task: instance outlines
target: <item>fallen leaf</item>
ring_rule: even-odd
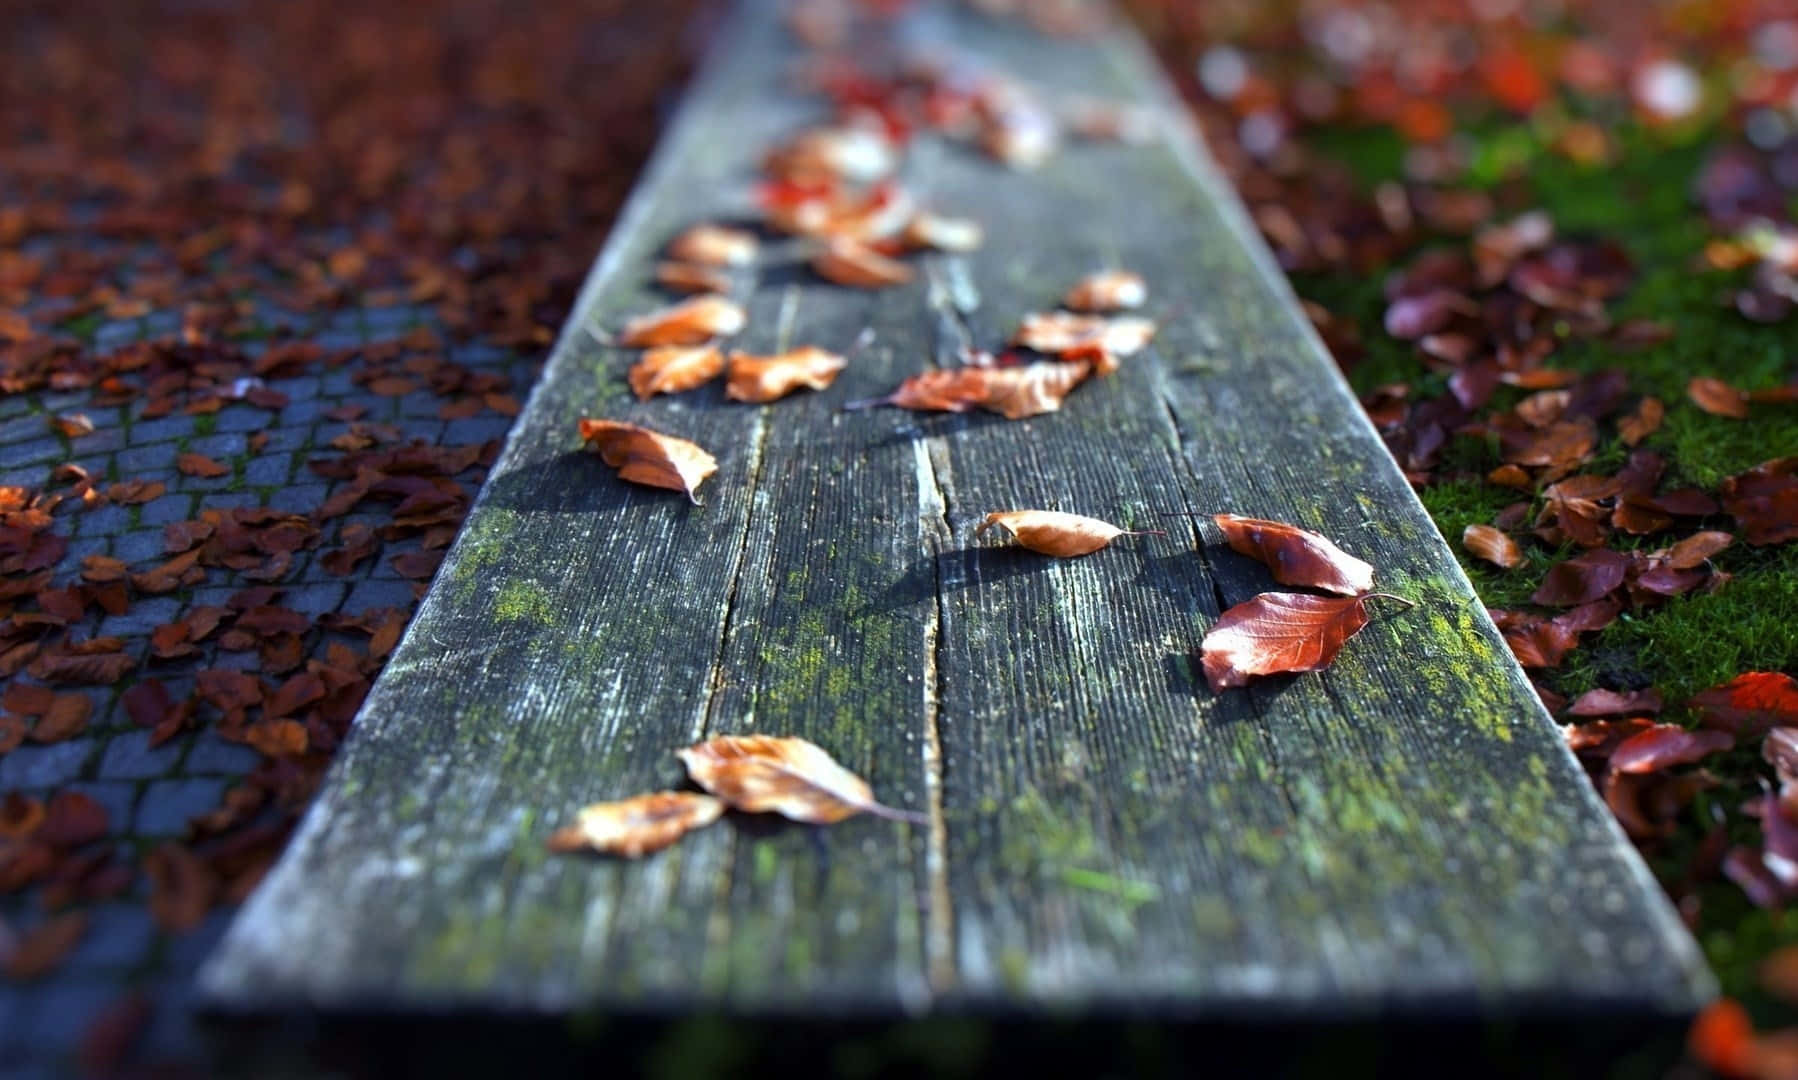
[[[718,376],[724,369],[723,351],[712,345],[690,346],[669,345],[648,349],[628,373],[629,384],[638,398],[645,400],[659,393],[677,393],[696,388]]]
[[[193,851],[177,843],[164,843],[143,857],[142,869],[150,885],[149,907],[153,920],[164,932],[177,933],[193,929],[203,920],[217,896],[219,884],[217,876]]]
[[[978,537],[994,526],[1002,527],[1009,532],[1020,546],[1039,553],[1062,557],[1074,557],[1090,553],[1105,547],[1118,536],[1149,534],[1143,531],[1124,530],[1099,519],[1055,511],[1021,510],[988,513],[974,534]]]
[[[1364,597],[1325,597],[1306,594],[1267,592],[1227,610],[1207,632],[1202,643],[1202,664],[1212,691],[1246,685],[1254,676],[1322,670],[1333,661],[1345,643],[1367,624],[1369,618]]]
[[[696,444],[680,438],[661,434],[636,425],[601,419],[582,418],[578,424],[582,440],[592,444],[607,464],[619,469],[619,476],[626,481],[683,492],[696,506],[698,502],[694,492],[698,485],[717,470],[717,460]]]
[[[831,824],[861,812],[921,824],[926,820],[919,815],[886,807],[875,801],[869,785],[832,759],[823,749],[799,737],[719,736],[677,752],[694,781],[733,809],[746,812],[775,812],[792,820],[815,824]]]
[[[732,352],[725,395],[734,400],[755,403],[771,402],[803,387],[818,391],[827,388],[847,365],[847,360],[841,355],[813,346],[805,346],[768,357]]]
[[[633,347],[647,347],[667,345],[700,345],[719,337],[728,337],[741,331],[747,323],[747,314],[742,306],[728,299],[709,295],[694,298],[627,321],[619,335],[619,343]]]
[[[1617,422],[1618,434],[1626,446],[1633,447],[1660,428],[1664,418],[1665,407],[1660,399],[1652,396],[1645,396],[1638,404],[1635,411]]]
[[[1733,544],[1734,537],[1728,533],[1717,531],[1702,531],[1675,543],[1666,553],[1667,565],[1677,570],[1690,569],[1700,566]]]
[[[1573,607],[1600,599],[1622,585],[1631,564],[1630,558],[1622,553],[1608,549],[1596,549],[1556,565],[1547,572],[1541,585],[1531,597],[1531,602],[1542,606]]]
[[[1046,361],[1011,367],[974,366],[927,371],[907,379],[889,396],[844,406],[853,409],[882,404],[922,411],[964,412],[976,406],[1015,419],[1057,411],[1068,393],[1091,373],[1091,364],[1072,364]]]
[[[716,269],[692,263],[664,261],[655,267],[655,279],[658,284],[670,290],[683,293],[729,293],[732,283],[728,275]]]
[[[1693,695],[1688,704],[1700,709],[1705,725],[1741,735],[1748,735],[1774,727],[1798,727],[1798,680],[1781,672],[1744,672],[1726,683]]]
[[[51,422],[53,429],[66,438],[72,439],[91,434],[96,430],[92,420],[84,414],[76,413],[52,417]]]
[[[229,475],[232,471],[230,467],[222,464],[213,459],[201,454],[189,452],[178,455],[176,464],[178,471],[189,476],[203,478],[215,478]]]
[[[4,955],[4,971],[9,979],[24,981],[38,978],[54,970],[84,937],[88,926],[88,915],[78,911],[50,917],[27,932]]]
[[[1756,1075],[1756,1038],[1752,1020],[1744,1007],[1735,1000],[1725,997],[1709,1003],[1693,1021],[1687,1036],[1687,1047],[1692,1057],[1703,1066],[1727,1077],[1748,1077]]]
[[[1063,305],[1072,311],[1106,313],[1141,307],[1147,301],[1147,284],[1140,275],[1130,271],[1114,270],[1089,275],[1075,284],[1064,297]]]
[[[1462,539],[1464,547],[1470,553],[1504,569],[1514,569],[1525,562],[1522,551],[1514,539],[1500,530],[1488,525],[1470,524],[1465,528]]]
[[[578,811],[576,823],[553,832],[547,840],[548,849],[558,853],[586,850],[635,858],[666,848],[690,831],[711,824],[722,815],[726,804],[711,796],[689,792],[660,791],[623,800],[590,805]]]
[[[1223,513],[1212,518],[1234,551],[1267,564],[1274,580],[1282,584],[1322,589],[1329,592],[1352,596],[1368,592],[1373,586],[1374,569],[1371,565],[1346,553],[1322,535],[1284,523]]]
[[[37,722],[30,732],[31,741],[42,743],[62,742],[79,734],[85,730],[93,708],[91,699],[81,694],[67,694],[55,696],[49,708]]]
[[[1747,394],[1715,378],[1699,376],[1692,379],[1687,386],[1688,397],[1702,410],[1713,415],[1735,419],[1745,419],[1749,414]]]
[[[978,222],[967,219],[945,217],[921,211],[908,222],[902,234],[903,242],[912,249],[925,249],[953,253],[967,253],[977,249],[984,243],[984,231]]]
[[[810,260],[813,270],[827,280],[842,285],[861,288],[881,288],[908,283],[914,276],[913,268],[885,256],[859,241],[846,238],[833,238]]]
[[[746,267],[753,263],[759,247],[755,234],[746,230],[711,224],[701,224],[690,227],[669,243],[668,253],[672,258],[686,262],[717,267]]]
[[[1745,472],[1725,479],[1720,488],[1721,504],[1740,524],[1744,538],[1750,545],[1761,546],[1798,539],[1798,456],[1768,461]]]
[[[1714,753],[1729,749],[1734,745],[1734,738],[1727,732],[1712,730],[1691,731],[1677,724],[1657,724],[1623,741],[1612,754],[1610,761],[1611,768],[1619,773],[1634,774],[1658,772],[1675,765],[1692,763]]]
[[[1060,355],[1079,348],[1096,346],[1117,357],[1127,357],[1139,351],[1152,340],[1157,330],[1156,322],[1138,317],[1109,317],[1056,311],[1027,313],[1011,340],[1011,344],[1041,352]]]
[[[1582,693],[1568,709],[1570,715],[1584,717],[1613,716],[1646,713],[1659,713],[1664,705],[1658,691],[1651,689],[1623,692],[1600,688]]]

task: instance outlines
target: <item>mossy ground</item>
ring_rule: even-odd
[[[1609,308],[1616,319],[1649,318],[1673,324],[1671,341],[1627,353],[1590,340],[1569,341],[1549,363],[1581,371],[1622,368],[1635,391],[1656,395],[1668,406],[1664,425],[1642,445],[1668,460],[1665,485],[1714,488],[1723,478],[1775,457],[1798,454],[1798,405],[1756,405],[1747,421],[1709,416],[1690,403],[1684,388],[1693,375],[1712,375],[1744,389],[1776,385],[1797,376],[1795,322],[1763,326],[1744,319],[1727,302],[1744,274],[1706,268],[1701,250],[1714,233],[1690,197],[1709,146],[1689,132],[1677,137],[1623,127],[1613,162],[1586,167],[1549,152],[1528,124],[1474,123],[1473,181],[1491,189],[1502,215],[1539,207],[1551,213],[1561,234],[1605,237],[1623,245],[1637,264],[1634,285]],[[1716,561],[1733,579],[1717,593],[1680,598],[1652,610],[1632,611],[1595,636],[1544,681],[1569,695],[1599,686],[1660,688],[1677,719],[1687,715],[1678,703],[1745,670],[1798,670],[1798,545],[1753,548],[1739,542]],[[1700,887],[1695,933],[1728,994],[1744,998],[1763,1023],[1793,1023],[1791,1011],[1756,991],[1756,969],[1771,947],[1798,942],[1798,921],[1754,908],[1735,885],[1718,879]],[[1383,333],[1383,274],[1299,274],[1294,283],[1301,295],[1360,325],[1367,353],[1348,375],[1358,390],[1404,381],[1422,398],[1444,391],[1443,378],[1424,371],[1412,347]],[[1736,843],[1758,844],[1758,825],[1738,812],[1766,772],[1754,748],[1735,751],[1713,767],[1726,784],[1696,800],[1675,836],[1647,853],[1657,873],[1669,882],[1686,874],[1708,829],[1722,820]],[[1492,446],[1463,438],[1445,456],[1445,473],[1464,476],[1422,489],[1422,499],[1455,549],[1466,525],[1486,522],[1521,495],[1477,479],[1498,462]],[[1405,147],[1390,131],[1331,129],[1310,137],[1313,151],[1346,164],[1368,183],[1397,178]],[[1573,553],[1533,544],[1524,567],[1506,572],[1461,556],[1483,600],[1491,607],[1523,606],[1549,566]],[[1590,469],[1613,471],[1628,453],[1614,438],[1600,447]],[[1710,527],[1733,528],[1721,516]]]

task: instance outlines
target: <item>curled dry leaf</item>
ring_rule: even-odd
[[[1521,549],[1514,539],[1500,530],[1489,525],[1473,524],[1466,527],[1463,534],[1463,545],[1469,553],[1504,569],[1513,569],[1521,565],[1524,559]]]
[[[724,354],[715,345],[679,346],[670,345],[648,349],[628,373],[628,382],[637,397],[646,400],[657,393],[677,393],[695,388],[718,376],[724,370]]]
[[[679,261],[713,267],[746,267],[754,261],[759,247],[755,234],[746,230],[711,224],[701,224],[690,227],[669,243],[668,256]]]
[[[847,365],[846,357],[815,346],[805,346],[768,357],[733,352],[730,358],[726,395],[734,400],[755,403],[774,401],[802,387],[817,390],[826,389]]]
[[[588,850],[634,859],[670,846],[687,833],[715,822],[724,812],[725,804],[712,796],[689,792],[660,791],[627,799],[590,805],[580,810],[575,823],[553,832],[546,843],[553,852]]]
[[[579,428],[582,439],[592,444],[607,464],[618,468],[620,477],[630,482],[682,492],[697,505],[694,489],[717,469],[717,462],[708,452],[690,441],[658,433],[633,424],[599,419],[581,418]]]
[[[836,237],[811,259],[812,268],[822,277],[837,284],[861,288],[880,288],[903,284],[912,280],[914,273],[911,267],[892,259],[857,241]]]
[[[968,219],[947,217],[919,211],[907,224],[902,235],[904,243],[912,249],[960,253],[971,252],[981,247],[984,241],[984,230],[978,222]]]
[[[860,812],[922,824],[921,816],[883,806],[874,800],[870,786],[831,758],[823,749],[801,738],[764,736],[719,736],[677,752],[694,781],[733,809],[746,812],[774,812],[796,821],[817,824],[832,824]]]
[[[1702,410],[1713,415],[1735,419],[1745,419],[1749,414],[1749,400],[1747,394],[1715,378],[1700,376],[1692,379],[1688,385],[1687,391],[1689,399]]]
[[[731,279],[723,272],[713,268],[693,263],[665,261],[657,265],[655,275],[658,284],[672,291],[684,293],[727,293],[731,287]]]
[[[1246,685],[1254,676],[1322,670],[1333,661],[1345,643],[1368,623],[1366,597],[1325,597],[1317,595],[1267,592],[1224,612],[1202,640],[1202,663],[1208,683],[1214,691]]]
[[[700,345],[718,337],[728,337],[741,331],[747,323],[746,312],[738,303],[716,296],[701,296],[628,320],[619,336],[619,343],[633,347],[646,347],[666,345]]]
[[[976,406],[1015,419],[1057,411],[1068,393],[1087,377],[1093,368],[1089,363],[1040,362],[1014,367],[969,367],[928,371],[907,379],[896,391],[884,398],[852,403],[848,408],[889,405],[920,411],[964,412]]]
[[[1071,288],[1064,298],[1063,305],[1073,311],[1103,313],[1137,308],[1147,301],[1147,284],[1140,275],[1129,271],[1116,270],[1092,274],[1082,279]]]
[[[1115,356],[1124,357],[1139,351],[1153,339],[1158,326],[1152,320],[1136,317],[1108,318],[1104,316],[1063,312],[1027,313],[1012,338],[1012,344],[1044,353],[1062,354],[1075,349],[1096,345]]]
[[[1283,523],[1223,513],[1212,517],[1232,550],[1267,564],[1275,581],[1282,584],[1316,588],[1344,595],[1359,595],[1373,589],[1373,566],[1344,552],[1332,542],[1319,534]]]
[[[1036,510],[990,512],[976,531],[976,536],[982,535],[990,528],[998,526],[1008,531],[1020,546],[1047,555],[1069,557],[1084,555],[1105,547],[1118,536],[1150,534],[1146,531],[1123,530],[1102,520],[1068,513]]]

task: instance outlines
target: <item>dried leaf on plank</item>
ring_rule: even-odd
[[[660,791],[616,801],[598,803],[579,810],[575,823],[557,830],[547,840],[550,851],[560,852],[587,850],[634,859],[667,847],[689,832],[712,823],[722,815],[726,804],[711,796],[689,792]]]
[[[1269,567],[1274,580],[1282,584],[1316,588],[1344,595],[1357,595],[1372,590],[1374,571],[1371,565],[1346,553],[1322,535],[1284,523],[1223,513],[1212,517],[1233,550],[1262,562]]]
[[[746,267],[754,261],[759,245],[755,234],[746,230],[711,224],[701,224],[690,227],[669,243],[668,253],[674,260],[714,267]]]
[[[1214,691],[1246,685],[1254,676],[1322,670],[1334,660],[1345,643],[1368,623],[1367,596],[1336,597],[1270,592],[1226,610],[1202,640],[1202,663],[1207,680]]]
[[[1063,363],[1047,361],[1012,367],[967,367],[927,371],[908,379],[889,396],[851,404],[847,408],[889,405],[920,411],[964,412],[976,406],[1015,420],[1059,410],[1065,397],[1091,373],[1093,367],[1087,363]]]
[[[1039,553],[1062,557],[1075,557],[1102,549],[1118,536],[1149,534],[1145,532],[1125,530],[1099,519],[1062,512],[1034,510],[990,512],[975,532],[978,537],[994,526],[1007,530],[1020,546]]]
[[[687,440],[655,432],[633,424],[600,419],[581,418],[579,428],[582,439],[593,445],[607,464],[618,468],[620,477],[627,481],[681,492],[697,505],[694,491],[701,482],[717,470],[717,460],[699,446]]]
[[[815,346],[805,346],[766,357],[734,352],[730,358],[726,393],[731,399],[754,403],[772,402],[802,387],[819,390],[827,388],[848,363],[843,356]]]
[[[910,266],[888,257],[861,242],[844,238],[834,238],[812,258],[811,265],[820,276],[834,283],[859,288],[881,288],[908,283],[915,275]]]
[[[1138,308],[1147,301],[1147,285],[1141,275],[1128,271],[1115,270],[1091,274],[1077,282],[1063,298],[1063,305],[1073,311],[1097,313],[1105,313]]]
[[[618,338],[620,344],[633,347],[649,347],[667,345],[701,345],[719,337],[728,337],[741,331],[748,321],[744,307],[732,301],[718,296],[707,295],[698,297],[628,320]]]
[[[746,812],[774,812],[796,821],[818,824],[831,824],[861,812],[922,824],[922,816],[878,804],[868,783],[841,766],[821,748],[801,738],[764,736],[719,736],[677,752],[693,781],[735,809]]]
[[[730,291],[732,283],[728,275],[715,268],[694,263],[673,261],[663,261],[656,266],[655,279],[658,285],[675,292],[684,293],[726,293]]]
[[[724,370],[724,354],[718,347],[710,345],[690,346],[669,345],[648,349],[628,373],[629,384],[638,398],[645,400],[658,393],[677,393],[696,388],[718,376]]]

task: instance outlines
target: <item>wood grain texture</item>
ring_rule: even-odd
[[[726,403],[720,387],[637,404],[621,380],[632,356],[584,333],[660,302],[648,287],[658,247],[688,223],[741,216],[760,149],[815,116],[782,82],[796,50],[764,3],[748,3],[701,80],[609,243],[492,477],[301,831],[202,974],[205,998],[219,1009],[344,1008],[663,1011],[709,1006],[798,1015],[1089,1008],[1199,1017],[1566,1010],[1681,1012],[1713,992],[1696,950],[1560,740],[1443,542],[1367,423],[1137,40],[1051,41],[924,4],[901,32],[1028,77],[1049,92],[1148,101],[1165,114],[1165,140],[1150,147],[1071,144],[1037,172],[1014,175],[961,147],[923,142],[906,177],[932,207],[983,221],[989,245],[971,256],[929,256],[915,285],[870,294],[821,284],[780,247],[760,266],[740,347],[754,353],[802,343],[844,350],[867,326],[877,334],[830,390],[758,407]],[[712,733],[801,734],[870,780],[882,801],[932,816],[925,829],[867,817],[824,830],[728,821],[638,864],[547,856],[542,839],[582,804],[679,783],[674,749]],[[1317,529],[1378,568],[1381,587],[1418,603],[1382,614],[1327,671],[1214,696],[1198,674],[1197,646],[1216,613],[1272,584],[1203,524],[1155,516],[1171,510],[1265,516]],[[971,343],[995,349],[1026,311],[1049,308],[1078,275],[1109,265],[1142,271],[1164,329],[1150,349],[1072,395],[1061,413],[1028,420],[840,411]],[[699,441],[721,461],[700,506],[618,481],[574,435],[581,414],[621,418]],[[989,510],[1070,510],[1139,529],[1174,520],[1169,538],[1133,537],[1067,562],[973,540]]]

